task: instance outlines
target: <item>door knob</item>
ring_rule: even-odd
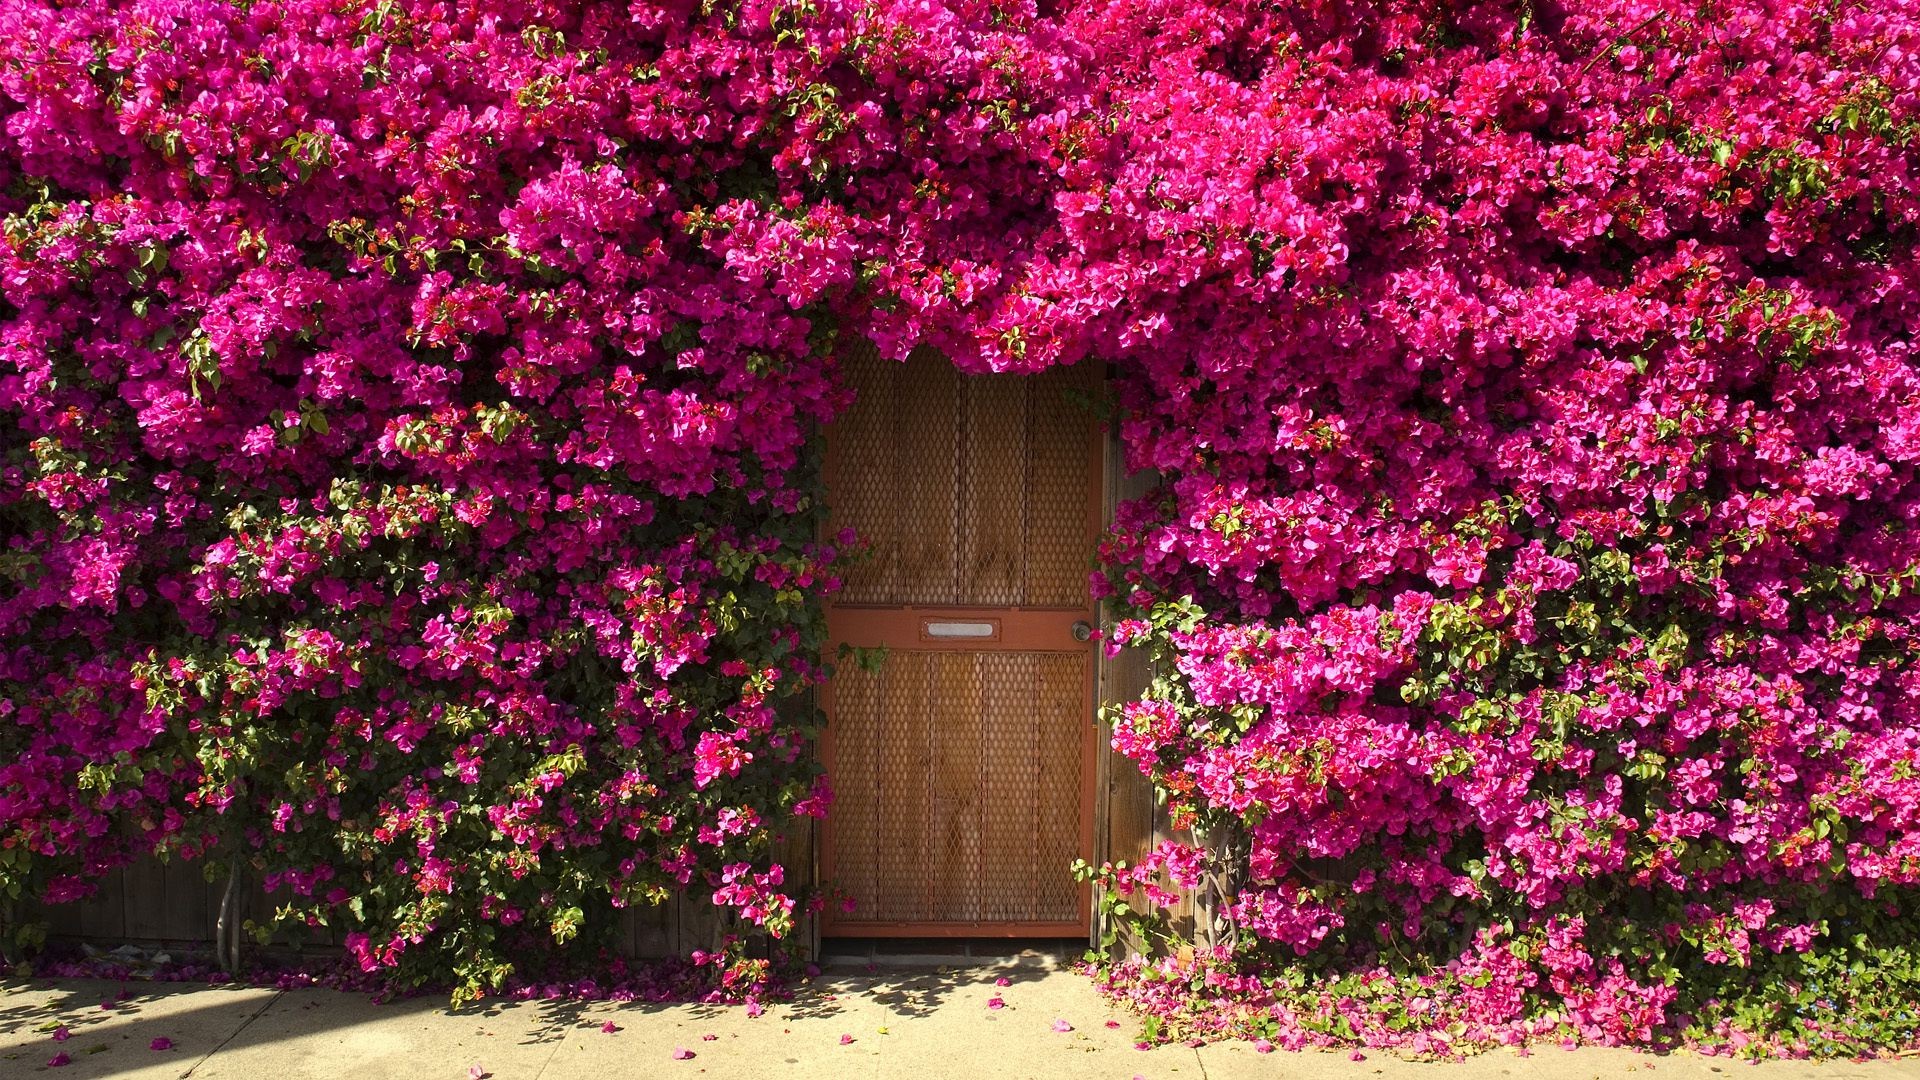
[[[1076,641],[1085,642],[1090,640],[1093,632],[1093,628],[1090,623],[1084,620],[1080,620],[1073,623],[1072,628],[1072,635]]]

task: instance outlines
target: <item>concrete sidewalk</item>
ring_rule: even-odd
[[[1455,1064],[1416,1064],[1378,1053],[1356,1063],[1344,1053],[1256,1054],[1245,1044],[1134,1049],[1134,1020],[1108,1007],[1079,974],[1036,966],[984,966],[938,970],[831,971],[794,1000],[749,1019],[744,1008],[689,1005],[498,1003],[449,1013],[439,996],[379,1005],[351,993],[73,980],[0,982],[0,1078],[167,1080],[468,1080],[474,1067],[499,1080],[599,1080],[605,1078],[1031,1078],[1050,1080],[1249,1080],[1253,1078],[1479,1080],[1599,1080],[1632,1075],[1637,1080],[1920,1078],[1920,1061],[1743,1064],[1682,1054],[1653,1056],[1603,1050],[1540,1050],[1525,1059],[1503,1050]],[[59,1024],[72,1033],[64,1042],[50,1036]],[[62,1053],[71,1063],[48,1067]]]

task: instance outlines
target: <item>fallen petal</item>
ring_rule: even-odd
[[[47,1067],[53,1068],[62,1067],[70,1064],[71,1060],[70,1056],[64,1052],[60,1052],[47,1061]]]
[[[612,1034],[619,1030],[618,1026],[612,1021],[607,1021],[602,1025],[601,1030],[603,1033]]]
[[[1011,982],[1009,978],[1003,976],[995,979],[995,985],[998,987],[1007,987],[1011,985]]]
[[[675,1060],[689,1060],[695,1057],[694,1052],[689,1049],[682,1047],[676,1047],[672,1052],[671,1057]]]
[[[988,1009],[993,1010],[998,1010],[1005,1007],[1005,1003],[1003,999],[997,995],[989,998],[986,1004]]]
[[[840,1045],[847,1045],[851,1044],[855,1041],[853,1036],[850,1034],[843,1033],[839,1038]]]
[[[52,1032],[51,1037],[55,1042],[63,1042],[69,1039],[72,1033],[68,1027],[63,1025],[58,1027]]]
[[[1073,1025],[1063,1019],[1056,1019],[1052,1025],[1052,1029],[1056,1032],[1064,1033],[1074,1031]]]
[[[173,1049],[173,1043],[171,1039],[167,1037],[161,1036],[153,1039],[150,1043],[150,1049],[154,1051],[166,1051]]]
[[[1363,1061],[1367,1059],[1367,1055],[1358,1050],[1354,1050],[1349,1056],[1352,1061]]]
[[[475,1064],[469,1067],[468,1074],[470,1080],[482,1080],[491,1075],[484,1067],[478,1064]]]
[[[1274,1044],[1269,1040],[1262,1038],[1254,1041],[1253,1046],[1254,1052],[1264,1054],[1273,1052],[1275,1048]]]
[[[710,1033],[701,1035],[702,1041],[716,1041],[718,1037],[716,1034]]]
[[[1107,1020],[1105,1023],[1105,1027],[1109,1029],[1117,1029],[1121,1027],[1120,1021],[1115,1020]]]

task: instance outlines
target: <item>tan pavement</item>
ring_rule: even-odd
[[[1343,1053],[1257,1054],[1245,1043],[1135,1050],[1133,1020],[1105,1004],[1082,975],[1038,966],[1005,965],[933,970],[831,972],[797,998],[749,1019],[744,1008],[691,1005],[500,1003],[450,1013],[438,996],[377,1005],[360,995],[321,990],[277,991],[134,982],[128,1000],[113,1000],[124,984],[81,980],[0,982],[0,1079],[253,1080],[469,1080],[475,1067],[497,1080],[599,1080],[603,1078],[929,1078],[1018,1078],[1126,1080],[1375,1080],[1596,1080],[1631,1077],[1635,1080],[1920,1080],[1920,1061],[1744,1064],[1683,1054],[1656,1056],[1604,1050],[1538,1050],[1526,1058],[1504,1050],[1456,1063],[1416,1063],[1377,1053],[1358,1063]],[[64,1043],[51,1040],[51,1028],[63,1023],[72,1034]],[[168,1039],[170,1049],[151,1050],[154,1039]],[[63,1052],[70,1064],[48,1067]]]

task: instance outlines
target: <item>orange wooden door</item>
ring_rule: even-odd
[[[822,842],[823,875],[857,902],[853,912],[830,909],[823,930],[838,936],[1079,936],[1090,926],[1089,892],[1069,874],[1072,860],[1092,854],[1094,646],[1081,639],[1095,617],[1088,581],[1100,513],[1102,443],[1088,396],[1099,387],[1092,363],[1035,375],[962,375],[939,356],[917,354],[904,364],[882,360],[864,345],[845,361],[858,401],[828,432],[826,469],[833,528],[853,527],[871,546],[828,611],[831,656],[844,644],[885,651],[872,669],[843,658],[824,697],[829,719],[823,750],[836,793]]]

